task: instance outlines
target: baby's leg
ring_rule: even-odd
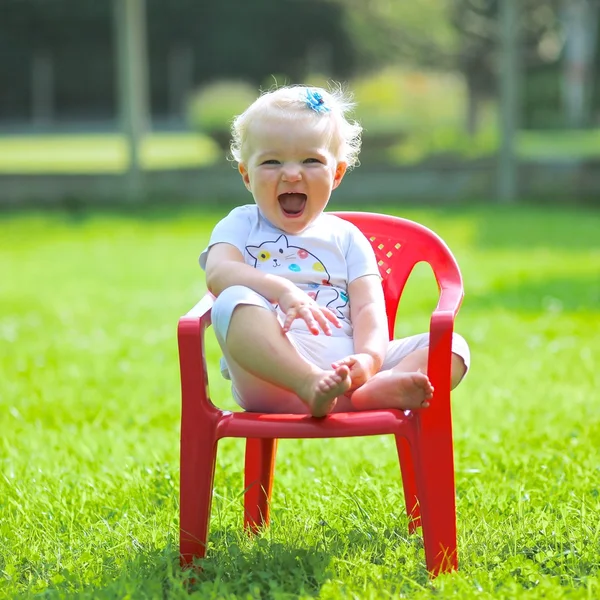
[[[429,336],[426,333],[401,340],[395,340],[390,343],[390,348],[380,372],[355,391],[351,396],[352,405],[358,410],[378,408],[395,408],[408,409],[425,408],[429,405],[428,401],[433,395],[434,390],[426,374],[427,370]],[[452,346],[451,371],[451,388],[456,387],[466,373],[470,359],[468,345],[460,335],[454,333]]]
[[[412,352],[400,361],[392,370],[406,373],[421,371],[419,372],[427,373],[429,347],[423,347]],[[464,359],[458,354],[453,352],[451,358],[451,389],[454,389],[461,381],[466,373],[467,369]]]
[[[243,384],[244,372],[275,387],[293,392],[305,403],[313,416],[323,416],[329,413],[334,406],[337,396],[342,395],[350,386],[349,371],[347,367],[330,370],[324,370],[309,362],[300,355],[283,332],[275,312],[267,301],[251,290],[240,286],[233,286],[223,291],[216,300],[212,313],[218,340],[231,363],[230,368],[233,382],[240,395],[244,393]]]

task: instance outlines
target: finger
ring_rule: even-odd
[[[283,331],[286,333],[290,330],[292,324],[295,319],[299,317],[295,309],[292,309],[286,313],[286,317],[282,326]]]
[[[329,321],[334,324],[337,328],[341,328],[342,326],[341,322],[340,321],[336,315],[329,309],[325,307],[322,307],[321,310],[327,319]]]
[[[308,306],[304,306],[299,309],[299,317],[304,320],[310,332],[314,335],[318,335],[320,331],[316,320],[315,319],[311,310]]]
[[[331,335],[331,329],[323,313],[318,307],[312,308],[312,313],[313,317],[317,322],[323,331],[327,335]]]

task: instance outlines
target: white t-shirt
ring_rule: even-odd
[[[289,234],[275,227],[262,215],[257,205],[251,204],[235,208],[214,227],[208,246],[199,257],[200,266],[205,269],[208,251],[211,246],[218,243],[229,243],[239,250],[247,264],[266,272],[284,277],[314,298],[319,305],[325,306],[334,312],[342,324],[342,329],[332,328],[332,334],[352,336],[348,290],[349,283],[365,275],[379,275],[376,258],[369,241],[356,226],[334,215],[323,213],[301,234]],[[296,319],[291,328],[306,329],[306,324]]]

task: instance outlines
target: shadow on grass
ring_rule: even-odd
[[[180,570],[177,549],[172,546],[161,549],[137,552],[125,565],[115,566],[104,563],[101,575],[94,580],[86,581],[86,574],[66,574],[53,577],[52,584],[42,591],[45,598],[214,598],[235,597],[254,598],[277,597],[318,597],[322,592],[323,586],[334,581],[336,589],[343,588],[342,580],[352,587],[356,584],[350,576],[338,573],[337,558],[343,563],[355,562],[361,579],[369,569],[365,562],[378,566],[385,562],[385,548],[400,544],[407,546],[408,556],[397,558],[400,562],[390,567],[389,581],[385,584],[396,593],[414,591],[413,585],[422,586],[429,580],[423,561],[422,539],[419,535],[407,537],[405,527],[388,529],[375,535],[367,523],[347,534],[324,526],[322,541],[303,539],[284,543],[269,539],[269,530],[255,538],[249,538],[241,531],[230,529],[211,532],[208,556],[199,562],[200,570]],[[33,590],[22,597],[32,597],[43,590]],[[350,573],[356,567],[350,565]]]
[[[234,532],[215,532],[211,537],[208,558],[201,561],[201,570],[181,570],[178,553],[172,546],[163,550],[141,551],[119,568],[105,563],[102,575],[95,581],[85,582],[86,574],[66,573],[55,574],[49,586],[45,589],[34,586],[19,597],[25,598],[42,596],[49,599],[78,598],[108,599],[119,598],[204,598],[238,597],[259,598],[280,595],[315,597],[319,595],[322,585],[332,577],[329,568],[332,555],[320,548],[300,548],[272,542],[260,537],[250,544],[240,539],[242,534]]]
[[[256,538],[250,545],[238,543],[239,535],[232,532],[216,532],[211,537],[211,545],[206,559],[201,561],[202,568],[190,590],[198,593],[199,597],[206,597],[215,591],[243,594],[250,593],[255,597],[269,597],[276,593],[317,597],[322,587],[332,576],[331,567],[332,553],[322,547],[300,547],[296,545],[270,541],[263,537]]]
[[[600,312],[600,273],[599,275],[585,277],[548,279],[520,283],[513,286],[499,288],[484,294],[470,293],[465,301],[465,306],[470,310],[487,310],[491,308],[499,308],[519,312],[594,312]]]
[[[319,597],[324,586],[335,580],[337,589],[341,586],[340,579],[353,587],[352,577],[339,573],[340,569],[358,573],[359,578],[365,576],[366,562],[372,565],[383,565],[388,557],[389,546],[406,545],[408,556],[402,558],[404,564],[396,564],[389,576],[389,588],[409,590],[411,582],[418,581],[423,584],[429,580],[424,563],[422,538],[418,535],[408,537],[405,526],[376,532],[366,523],[343,533],[322,523],[322,535],[319,541],[312,539],[297,539],[284,543],[268,539],[269,531],[249,542],[245,539],[240,544],[240,532],[228,530],[211,533],[211,542],[207,558],[202,561],[202,570],[191,589],[198,592],[200,597],[207,597],[216,590],[216,585],[223,584],[227,587],[220,592],[243,594],[250,592],[257,597],[288,597]],[[402,569],[407,571],[410,578],[406,580],[401,574]],[[313,531],[309,538],[317,532]]]

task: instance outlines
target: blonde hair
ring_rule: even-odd
[[[316,123],[322,122],[327,128],[336,160],[347,163],[349,169],[358,164],[358,155],[360,151],[362,127],[357,121],[348,120],[347,115],[355,106],[350,95],[339,86],[332,88],[328,91],[322,88],[302,85],[281,87],[261,94],[242,114],[234,118],[231,129],[232,139],[230,148],[233,159],[239,163],[245,160],[244,150],[249,126],[254,118],[275,110],[290,117],[313,115]],[[322,98],[322,102],[316,102],[310,98]]]

